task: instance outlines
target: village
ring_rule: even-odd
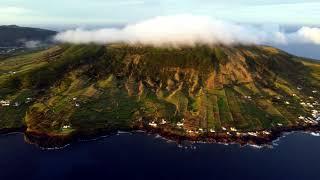
[[[247,136],[253,136],[270,135],[271,132],[266,130],[265,131],[245,132],[240,131],[234,127],[221,127],[217,129],[212,128],[208,129],[200,128],[195,129],[191,129],[185,126],[185,120],[183,117],[180,121],[173,125],[178,129],[184,130],[187,134],[191,135],[197,135],[205,133],[225,133],[226,135]],[[309,96],[304,100],[296,94],[292,94],[292,97],[300,99],[300,105],[304,107],[310,114],[308,117],[301,115],[297,118],[300,124],[305,125],[316,125],[320,123],[320,116],[319,103],[314,96]],[[9,100],[0,100],[0,107],[6,108],[7,107],[19,107],[23,103],[27,104],[33,101],[33,98],[29,97],[22,102],[13,102]],[[162,118],[161,120],[155,119],[147,124],[152,128],[158,128],[161,126],[165,126],[167,125],[172,126],[166,119]],[[77,97],[72,97],[72,101],[75,107],[80,108],[80,102]],[[72,128],[70,124],[66,125],[61,125],[63,130],[71,129]],[[286,105],[291,105],[290,99],[286,99],[282,101]],[[251,100],[254,98],[250,96],[244,96],[245,99]],[[276,127],[281,127],[284,125],[281,123],[276,123]],[[313,90],[312,93],[317,95],[318,91],[317,90]],[[277,96],[276,99],[281,101],[283,99]],[[298,87],[296,88],[300,91],[304,88]]]
[[[241,132],[237,129],[234,127],[230,127],[228,128],[223,126],[219,129],[207,129],[199,128],[196,130],[192,129],[192,130],[187,128],[184,124],[185,119],[183,118],[173,126],[177,127],[176,128],[185,130],[186,133],[192,136],[192,135],[196,135],[204,133],[219,133],[223,132],[227,135],[246,136],[255,136],[253,137],[262,136],[267,136],[271,134],[271,131],[266,130],[262,131],[246,132]],[[320,124],[320,111],[319,107],[320,105],[316,98],[312,96],[307,97],[305,101],[296,94],[292,94],[292,97],[300,99],[300,105],[302,105],[310,115],[311,116],[307,117],[300,115],[300,116],[296,118],[299,120],[299,124],[301,124],[305,126],[308,125],[316,125]],[[149,126],[153,128],[158,128],[159,126],[166,125],[167,123],[166,119],[161,119],[161,121],[159,124],[156,118],[154,121],[148,123]],[[287,99],[283,101],[284,105],[291,105],[290,99]],[[248,100],[252,100],[254,98],[250,96],[244,96],[244,98]],[[281,127],[284,125],[281,123],[276,123],[276,127]],[[312,91],[313,95],[318,93],[317,89]],[[300,91],[304,89],[301,87],[297,87],[298,91]],[[281,101],[283,99],[280,97],[276,97],[276,99]]]
[[[18,107],[23,103],[19,102],[12,102],[9,100],[0,100],[0,107],[8,107],[12,106],[13,107]],[[33,101],[33,100],[34,99],[29,97],[25,99],[24,103],[27,104]]]

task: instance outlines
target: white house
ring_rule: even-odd
[[[63,129],[68,129],[72,127],[69,125],[65,125],[64,124]]]
[[[184,123],[180,122],[179,121],[176,125],[179,127],[183,127],[184,125]]]
[[[163,125],[167,123],[165,119],[162,119],[161,124]]]
[[[0,103],[2,106],[10,106],[10,101],[8,100],[1,100]]]
[[[150,122],[149,124],[150,125],[148,126],[157,127],[157,124],[153,121],[154,122]]]
[[[257,133],[253,132],[249,132],[247,133],[251,136],[257,136]]]
[[[268,131],[263,131],[262,133],[266,135],[270,135],[271,133]]]

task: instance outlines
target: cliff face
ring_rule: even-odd
[[[105,46],[85,45],[72,46],[68,45],[61,45],[42,52],[2,61],[3,65],[0,69],[1,74],[0,78],[1,98],[22,104],[17,107],[0,107],[0,112],[4,118],[0,123],[1,127],[10,126],[14,121],[17,127],[23,118],[28,131],[53,135],[66,135],[77,132],[84,132],[88,133],[103,129],[115,130],[130,129],[137,126],[166,130],[178,135],[193,132],[222,132],[226,129],[231,129],[239,131],[250,131],[270,129],[280,126],[287,127],[305,123],[299,116],[310,117],[313,110],[319,108],[317,101],[320,97],[317,91],[320,87],[320,65],[315,62],[302,59],[288,54],[272,47],[260,46],[246,46],[228,47],[220,46],[210,47],[204,46],[177,48],[160,48],[140,46],[131,46],[118,44]]]

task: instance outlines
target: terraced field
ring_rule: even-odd
[[[103,129],[111,130],[128,130],[138,127],[144,127],[170,131],[171,133],[196,135],[208,132],[223,132],[232,130],[242,132],[273,129],[282,126],[287,127],[300,125],[306,122],[298,116],[311,117],[312,110],[320,110],[318,106],[320,85],[320,64],[315,61],[307,60],[293,56],[274,48],[261,46],[240,47],[226,47],[222,46],[210,47],[204,46],[177,48],[160,48],[140,46],[130,46],[121,44],[104,46],[92,45],[69,45],[65,44],[54,47],[44,51],[5,59],[0,61],[0,99],[10,101],[10,106],[0,106],[0,128],[13,128],[26,127],[28,132],[34,132],[52,135],[66,135],[78,132],[92,132]]]

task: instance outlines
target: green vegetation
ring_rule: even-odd
[[[67,134],[79,131],[86,132],[103,129],[129,129],[138,124],[148,125],[151,121],[159,125],[165,120],[167,126],[162,126],[178,134],[197,129],[221,131],[225,128],[235,127],[240,131],[250,131],[274,128],[280,124],[287,126],[298,124],[298,116],[308,116],[311,108],[302,106],[301,102],[311,102],[310,95],[315,100],[320,97],[314,90],[320,89],[320,64],[313,61],[309,61],[291,56],[279,50],[269,47],[225,47],[221,46],[213,47],[204,46],[173,48],[160,48],[119,44],[105,46],[91,45],[76,45],[64,44],[47,50],[5,59],[0,62],[0,99],[9,100],[12,105],[4,107],[0,106],[0,128],[12,128],[26,126],[28,130],[50,134]],[[176,127],[178,122],[184,122],[183,128]],[[16,107],[12,106],[16,101],[20,104]],[[303,92],[297,89],[299,87],[304,88]]]

